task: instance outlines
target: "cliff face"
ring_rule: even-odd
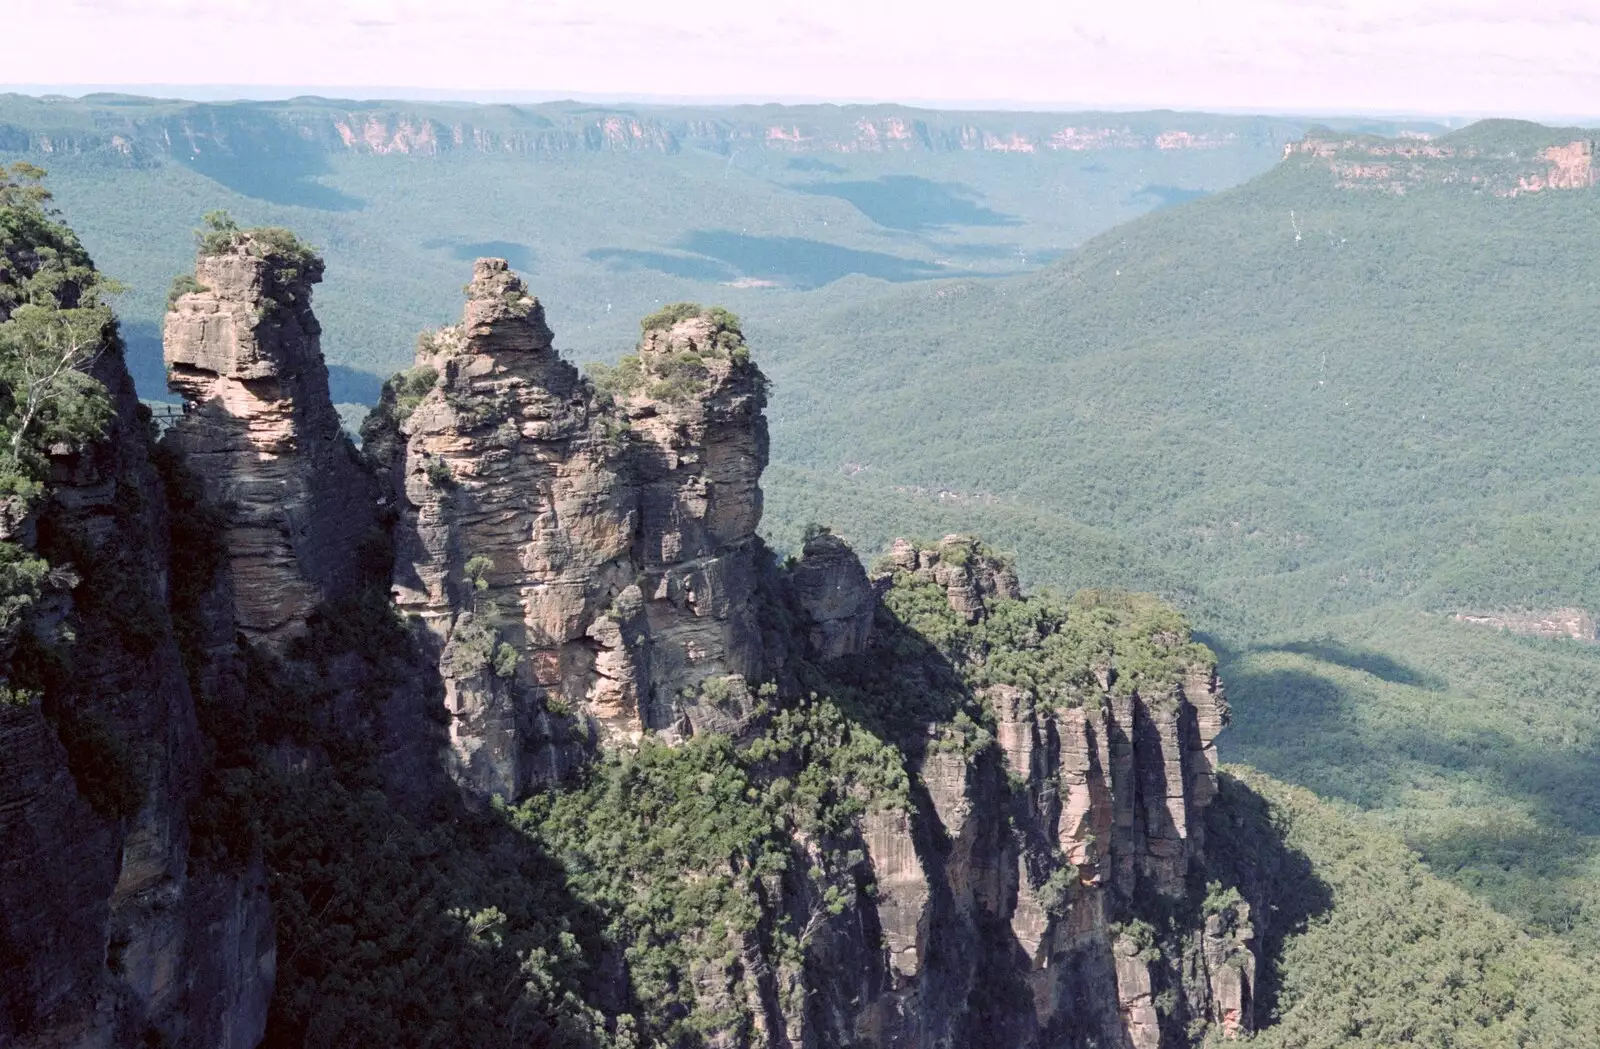
[[[204,484],[209,500],[226,512],[225,539],[237,626],[249,638],[279,644],[304,626],[305,617],[319,602],[354,585],[358,540],[375,525],[376,489],[343,435],[329,396],[327,372],[319,343],[320,328],[311,309],[311,285],[321,279],[321,260],[294,257],[282,248],[243,236],[224,250],[198,259],[195,289],[177,298],[165,321],[164,352],[171,390],[185,398],[185,410],[165,440]]]
[[[1591,189],[1597,184],[1594,164],[1595,140],[1585,128],[1556,129],[1518,121],[1494,120],[1436,140],[1425,137],[1385,139],[1369,135],[1335,135],[1322,129],[1284,147],[1284,156],[1292,168],[1329,171],[1336,189],[1374,191],[1399,195],[1424,186],[1448,186],[1505,198],[1546,191]]]
[[[1183,663],[1186,636],[1156,638],[1179,661],[1177,678],[1156,688],[1118,688],[1117,664],[1130,656],[1106,650],[1090,685],[1064,698],[1001,682],[980,689],[978,697],[993,717],[994,743],[971,750],[938,740],[911,758],[921,790],[911,811],[874,813],[860,827],[878,893],[864,908],[883,933],[882,969],[849,943],[822,944],[819,952],[855,959],[867,988],[848,1033],[873,1045],[1131,1046],[1142,1049],[1188,1044],[1191,1022],[1236,1035],[1253,1029],[1256,962],[1248,905],[1235,899],[1160,930],[1147,919],[1165,906],[1181,911],[1198,903],[1190,897],[1205,868],[1202,812],[1217,794],[1215,738],[1227,720],[1227,706],[1209,659]],[[900,586],[935,588],[962,622],[980,624],[994,604],[1020,597],[1012,571],[960,536],[924,550],[900,540],[885,561]],[[849,934],[830,924],[830,933],[848,942]],[[893,659],[872,647],[866,658]]]
[[[637,362],[638,386],[603,398],[555,353],[541,307],[501,259],[476,264],[462,323],[422,339],[415,376],[428,388],[389,437],[375,432],[370,440],[397,448],[392,469],[403,497],[396,537],[395,597],[399,608],[424,622],[437,646],[451,719],[452,761],[461,780],[481,792],[516,797],[563,774],[574,757],[549,713],[573,710],[607,739],[636,739],[647,730],[671,738],[726,718],[694,701],[695,687],[715,675],[755,676],[761,642],[749,610],[760,496],[755,480],[766,461],[763,379],[733,351],[734,336],[698,315],[646,332]]]
[[[102,440],[53,456],[49,496],[38,508],[28,535],[56,567],[55,584],[27,628],[42,643],[59,643],[62,627],[72,632],[62,663],[46,671],[41,703],[0,708],[0,956],[6,976],[0,998],[0,1043],[21,1046],[116,1046],[142,1044],[250,1049],[263,1037],[275,963],[275,946],[264,872],[257,861],[241,870],[215,871],[191,856],[190,810],[199,787],[203,756],[193,696],[167,608],[173,551],[166,489],[155,467],[148,415],[139,405],[120,353],[113,347],[100,357],[94,372],[111,393],[115,413]]]
[[[72,670],[51,677],[43,706],[0,705],[1,953],[9,971],[0,1034],[27,1046],[254,1046],[264,1033],[277,962],[261,847],[196,831],[203,781],[232,746],[230,773],[304,785],[352,746],[383,755],[356,794],[453,824],[457,799],[542,797],[493,828],[481,862],[557,908],[571,890],[606,930],[588,963],[601,976],[560,1006],[602,1027],[632,1025],[666,1045],[689,1017],[710,1046],[1176,1047],[1207,1031],[1252,1031],[1257,964],[1250,910],[1236,892],[1208,892],[1203,813],[1217,792],[1215,741],[1228,712],[1211,660],[1174,613],[1148,598],[1089,593],[1065,602],[1025,596],[1009,563],[969,536],[895,545],[870,577],[845,542],[821,530],[784,566],[759,541],[766,385],[729,313],[682,305],[648,318],[636,354],[586,380],[556,352],[539,303],[501,259],[476,263],[462,321],[420,340],[416,368],[387,385],[358,459],[337,429],[308,296],[321,267],[290,240],[251,230],[209,248],[166,322],[172,385],[189,402],[157,453],[118,356],[100,368],[118,411],[103,440],[56,456],[50,499],[35,520],[5,525],[58,565],[56,589],[31,622],[41,637],[65,622],[77,634]],[[639,804],[577,834],[583,814],[550,815],[603,750],[591,782],[637,758]],[[393,533],[392,610],[329,641],[373,567],[367,544],[380,521]],[[306,691],[298,722],[224,737],[209,726],[253,706],[261,680]],[[438,951],[498,948],[506,914],[482,901],[447,913],[473,931]],[[108,755],[109,738],[138,750],[120,793],[101,790],[81,751]],[[338,994],[313,982],[325,959],[296,960],[296,994]],[[431,698],[443,707],[444,739],[410,717]],[[564,851],[555,874],[524,854],[531,839]],[[297,858],[292,841],[277,861],[339,872],[340,857]],[[549,976],[524,950],[511,987]],[[640,869],[624,869],[633,833],[648,843]],[[604,880],[625,878],[622,903],[605,904]],[[680,1004],[627,1001],[653,986]],[[349,649],[384,637],[382,655]]]
[[[1021,155],[1096,150],[1186,151],[1268,149],[1299,134],[1303,125],[1278,119],[1194,116],[1160,113],[1122,115],[940,112],[893,106],[829,107],[602,107],[564,103],[463,108],[428,104],[301,100],[290,104],[129,102],[107,105],[92,99],[49,103],[13,96],[0,102],[0,149],[56,155],[92,152],[134,166],[169,157],[207,171],[208,165],[251,158],[300,161],[326,154],[395,155],[505,154],[550,157],[582,153],[768,150],[784,153],[978,152]]]

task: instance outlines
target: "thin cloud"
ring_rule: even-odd
[[[11,24],[43,38],[73,39],[73,49],[13,49],[2,75],[18,83],[306,84],[359,93],[364,86],[407,84],[432,92],[768,98],[1011,100],[1053,105],[1539,114],[1600,104],[1600,4],[1562,0],[1540,7],[1504,0],[1234,0],[1200,5],[1188,0],[1154,0],[1122,5],[1040,4],[1035,0],[987,0],[976,19],[969,0],[927,0],[913,11],[881,0],[681,0],[669,6],[654,0],[480,0],[468,6],[449,0],[175,0],[9,0]]]

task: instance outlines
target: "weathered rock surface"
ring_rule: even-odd
[[[38,611],[29,628],[46,637],[63,624],[73,632],[71,672],[49,676],[41,704],[0,705],[0,941],[0,1044],[23,1046],[118,1046],[140,1044],[251,1049],[264,1032],[276,956],[270,907],[260,866],[242,871],[208,870],[190,858],[189,808],[198,788],[202,759],[193,695],[167,611],[172,550],[165,488],[152,462],[147,414],[140,408],[119,352],[107,352],[94,369],[111,393],[116,413],[103,440],[54,457],[50,496],[37,512],[38,548],[60,567],[63,585]],[[124,766],[133,778],[112,797],[86,790],[84,783],[112,777],[110,766]]]
[[[870,991],[857,1016],[855,1036],[872,1045],[1120,1046],[1147,1049],[1188,1045],[1185,1024],[1202,1020],[1229,1037],[1252,1031],[1256,956],[1248,906],[1238,901],[1213,914],[1178,947],[1183,959],[1175,966],[1132,931],[1153,900],[1182,898],[1205,867],[1202,811],[1217,794],[1215,738],[1227,720],[1227,705],[1210,662],[1197,662],[1174,683],[1146,694],[1117,688],[1112,667],[1100,671],[1100,690],[1065,704],[1012,685],[991,685],[979,694],[993,716],[993,750],[972,754],[933,740],[921,759],[917,834],[892,813],[873,813],[861,827],[876,882],[872,919],[882,929],[883,969],[860,980]],[[965,537],[948,537],[931,551],[900,540],[891,550],[886,565],[944,587],[950,608],[971,622],[987,616],[987,602],[1017,596],[1016,580],[1001,563]],[[1002,1022],[951,1004],[972,995],[1003,995],[1011,1003]]]
[[[635,739],[646,730],[674,736],[740,724],[743,689],[721,689],[717,704],[698,703],[697,690],[710,679],[753,676],[760,663],[760,635],[751,612],[761,497],[757,482],[767,456],[763,379],[742,351],[739,335],[708,315],[684,317],[646,332],[639,346],[639,383],[604,397],[554,350],[542,308],[502,259],[482,259],[475,265],[463,321],[423,340],[417,364],[437,378],[396,429],[404,446],[394,465],[403,498],[394,586],[398,606],[426,625],[438,647],[451,718],[452,759],[459,779],[480,793],[515,796],[563,774],[573,756],[551,711],[577,711],[604,738]]]
[[[374,488],[343,431],[330,399],[319,325],[311,309],[311,285],[321,280],[321,261],[287,257],[281,249],[246,236],[224,253],[200,257],[195,275],[201,289],[178,297],[166,319],[163,344],[171,390],[186,399],[185,412],[165,438],[206,487],[208,497],[228,515],[225,534],[238,629],[248,638],[278,644],[302,628],[307,615],[319,602],[347,591],[355,581],[358,540],[376,524]]]
[[[1591,642],[1600,639],[1593,616],[1583,608],[1558,608],[1544,611],[1485,613],[1457,613],[1452,618],[1460,622],[1501,630],[1514,634],[1551,638],[1564,637]]]
[[[857,557],[844,541],[830,533],[824,532],[805,540],[801,558],[790,574],[790,581],[801,606],[809,617],[808,640],[812,655],[826,661],[866,651],[877,598]]]
[[[888,559],[895,568],[917,574],[921,578],[935,582],[946,589],[950,606],[970,623],[977,622],[984,614],[984,600],[993,598],[1016,599],[1022,595],[1014,569],[1010,564],[983,553],[973,536],[947,535],[933,548],[919,550],[906,539],[896,539]]]

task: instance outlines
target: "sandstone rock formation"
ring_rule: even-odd
[[[946,588],[950,607],[972,623],[983,617],[984,599],[994,597],[1016,599],[1021,594],[1014,568],[1007,563],[979,553],[977,541],[971,536],[947,535],[934,548],[920,549],[906,539],[896,539],[887,558],[890,565],[900,570],[910,572]]]
[[[147,412],[140,407],[119,351],[100,357],[95,374],[111,392],[116,414],[102,440],[54,456],[50,497],[37,511],[36,542],[56,566],[57,587],[28,627],[40,638],[53,638],[61,625],[73,633],[71,672],[49,676],[41,703],[0,704],[0,966],[0,1044],[21,1047],[159,1045],[253,1049],[264,1033],[275,962],[275,944],[264,873],[258,863],[233,870],[211,869],[190,856],[190,817],[203,759],[190,685],[167,611],[172,560],[171,525],[163,482],[153,464]]]
[[[944,743],[924,750],[918,771],[928,802],[917,814],[924,841],[896,813],[875,813],[862,824],[863,839],[876,878],[875,921],[881,926],[886,958],[877,991],[864,1002],[853,1032],[871,1045],[934,1044],[972,1018],[951,1014],[945,1003],[974,987],[1013,984],[1032,1009],[1014,1008],[994,1044],[1033,1046],[1095,1044],[1153,1048],[1186,1044],[1174,1015],[1210,1023],[1228,1036],[1252,1031],[1257,959],[1247,903],[1223,903],[1181,948],[1182,962],[1175,968],[1156,950],[1136,918],[1155,898],[1181,901],[1206,863],[1203,812],[1217,793],[1215,738],[1227,721],[1228,707],[1211,663],[1196,661],[1171,686],[1144,691],[1119,687],[1113,658],[1100,673],[1099,688],[1066,703],[1012,685],[991,685],[980,696],[993,715],[995,762]],[[942,586],[951,609],[970,622],[986,615],[987,602],[1018,596],[1014,575],[970,538],[953,536],[928,549],[897,540],[884,566]],[[977,954],[1014,963],[1009,975],[973,964]]]
[[[809,617],[808,640],[812,654],[825,661],[865,651],[876,605],[876,596],[857,557],[842,540],[827,531],[805,539],[801,558],[790,574],[790,581],[801,606]]]
[[[311,309],[311,286],[322,278],[321,260],[249,234],[239,234],[225,251],[200,257],[196,271],[197,289],[178,297],[166,319],[163,345],[171,390],[186,399],[185,411],[166,438],[227,515],[226,538],[238,629],[248,638],[278,643],[302,628],[306,615],[320,602],[348,590],[355,580],[358,539],[375,525],[375,489],[363,470],[331,404],[317,321]]]
[[[415,374],[432,381],[413,408],[390,416],[400,450],[391,466],[404,497],[396,542],[395,597],[400,608],[426,625],[437,647],[450,710],[453,759],[459,778],[480,793],[517,796],[562,774],[571,759],[551,712],[577,711],[606,738],[630,739],[649,729],[672,739],[710,725],[737,724],[740,689],[723,693],[717,704],[699,704],[696,691],[708,680],[753,676],[760,663],[760,638],[751,610],[761,499],[757,481],[767,457],[763,381],[726,318],[698,312],[670,318],[644,332],[638,354],[610,394],[600,394],[555,352],[542,308],[502,259],[477,261],[462,323],[423,338]]]
[[[429,753],[397,764],[424,804],[455,796],[439,765],[472,797],[518,797],[557,780],[599,746],[724,732],[745,748],[812,689],[870,708],[889,673],[905,706],[834,722],[846,764],[873,762],[878,793],[835,771],[804,784],[826,819],[771,827],[766,867],[740,902],[760,919],[738,934],[713,922],[680,935],[703,943],[682,974],[708,1015],[747,1016],[748,1026],[709,1031],[709,1045],[1176,1049],[1201,1025],[1231,1036],[1254,1030],[1257,965],[1251,910],[1237,893],[1191,898],[1208,873],[1203,813],[1218,791],[1215,741],[1228,712],[1212,661],[1175,618],[1145,639],[1164,673],[1142,679],[1114,646],[1094,649],[1065,687],[970,676],[985,654],[944,652],[891,615],[900,586],[973,644],[1014,620],[1022,594],[1013,568],[971,536],[949,535],[930,547],[898,540],[872,581],[845,542],[825,532],[808,535],[800,558],[781,570],[757,537],[766,451],[765,383],[726,312],[675,306],[648,320],[636,356],[588,381],[557,353],[541,307],[502,259],[476,263],[462,322],[422,338],[414,371],[391,382],[365,432],[369,465],[352,455],[333,417],[308,294],[320,268],[290,247],[241,235],[227,252],[207,256],[168,320],[168,361],[190,408],[166,437],[162,477],[120,357],[105,360],[119,415],[103,442],[57,459],[50,503],[37,519],[6,521],[7,534],[49,552],[59,579],[30,629],[70,623],[80,640],[75,673],[48,690],[54,711],[0,704],[0,961],[15,978],[0,989],[0,1039],[26,1046],[166,1044],[247,1049],[263,1036],[277,957],[261,857],[221,865],[190,856],[206,712],[241,702],[252,645],[287,666],[310,646],[290,644],[314,608],[376,575],[357,550],[382,498],[397,502],[391,593],[418,646],[395,657],[424,682],[395,685],[360,742]],[[135,802],[110,815],[85,800],[70,727],[75,712],[93,712],[146,751]],[[195,581],[174,549],[182,471],[221,523],[218,568],[180,610],[174,589]],[[362,684],[348,666],[304,671],[330,725]],[[449,718],[445,742],[404,719],[432,696]],[[786,792],[813,770],[766,741]],[[334,760],[278,741],[297,764]],[[1150,918],[1190,916],[1157,931]],[[721,870],[673,871],[692,880]]]

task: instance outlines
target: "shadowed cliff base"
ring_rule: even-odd
[[[1208,892],[1234,890],[1249,901],[1262,956],[1254,1003],[1258,1030],[1268,1030],[1276,1017],[1284,978],[1283,953],[1287,939],[1305,931],[1310,922],[1325,917],[1335,904],[1331,889],[1318,875],[1308,855],[1289,844],[1268,799],[1254,789],[1249,781],[1227,771],[1219,776],[1219,795],[1207,814],[1208,858],[1207,876],[1215,879]]]

